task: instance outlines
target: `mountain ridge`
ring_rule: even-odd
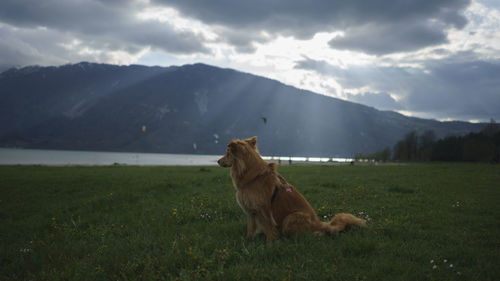
[[[226,143],[233,138],[242,138],[256,135],[260,137],[259,148],[263,154],[301,156],[351,156],[359,152],[369,152],[392,146],[409,131],[435,130],[439,138],[451,134],[461,135],[473,131],[479,131],[485,125],[458,121],[446,122],[405,116],[391,111],[381,111],[374,108],[342,100],[286,85],[278,81],[227,68],[220,68],[200,63],[168,67],[132,65],[122,66],[83,62],[55,67],[28,67],[8,70],[0,74],[0,97],[3,101],[0,107],[0,146],[13,147],[86,150],[212,154],[224,154]]]

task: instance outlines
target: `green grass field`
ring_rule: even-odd
[[[298,166],[280,167],[279,171],[302,192],[324,221],[339,212],[348,212],[369,219],[369,229],[353,229],[336,237],[305,234],[292,238],[283,238],[268,245],[263,236],[251,241],[246,241],[246,218],[236,203],[229,170],[217,167],[133,167],[123,166],[101,167],[0,167],[0,279],[25,280],[500,280],[500,166],[487,164],[418,164],[401,166]]]

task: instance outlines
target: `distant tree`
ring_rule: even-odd
[[[491,138],[492,144],[494,148],[493,149],[493,154],[492,161],[495,162],[500,162],[500,124],[496,123],[494,119],[490,119],[490,123],[484,128],[482,132],[487,136]]]
[[[493,136],[493,141],[495,145],[495,151],[493,159],[494,162],[500,162],[500,131]]]
[[[462,161],[485,162],[500,162],[500,126],[492,119],[481,132],[475,133],[470,133],[464,136],[450,136],[436,141],[436,135],[434,131],[429,130],[419,134],[415,131],[408,132],[404,138],[396,143],[394,147],[393,159],[399,161]],[[369,155],[381,159],[380,151]],[[370,158],[365,156],[365,158],[372,159]]]
[[[380,151],[380,160],[384,162],[386,162],[390,160],[391,158],[391,152],[390,148],[386,148]]]
[[[493,161],[495,154],[495,145],[492,137],[489,137],[483,132],[479,133],[471,133],[464,137],[463,146],[463,161],[480,162],[489,162]]]
[[[418,139],[418,159],[416,160],[425,161],[430,161],[432,157],[433,149],[436,140],[436,136],[433,130],[426,130]]]
[[[405,135],[404,139],[400,141],[395,145],[394,150],[394,159],[396,160],[407,161],[412,161],[416,160],[417,156],[418,140],[418,135],[416,131],[412,131]]]
[[[407,157],[408,154],[406,150],[406,146],[404,142],[404,140],[399,140],[395,145],[393,149],[393,160],[406,161],[408,160]]]
[[[391,153],[390,148],[385,148],[385,149],[377,151],[373,153],[368,154],[358,153],[355,156],[355,160],[359,161],[360,160],[365,160],[363,159],[372,160],[386,162],[390,160],[391,158]]]
[[[408,159],[412,161],[417,160],[418,144],[418,135],[416,131],[412,131],[405,136],[405,140],[407,144],[408,148]]]
[[[438,141],[433,145],[432,160],[437,161],[459,161],[482,162],[500,162],[500,128],[493,119],[480,133],[470,133],[464,136],[456,137],[447,137],[444,139]]]
[[[463,145],[463,138],[455,136],[449,136],[437,141],[434,146],[432,155],[431,160],[436,161],[462,161],[463,155],[462,157]]]
[[[484,129],[481,132],[485,135],[489,137],[492,137],[499,132],[500,132],[500,126],[498,125],[494,119],[490,119],[490,123],[488,123]]]
[[[500,126],[496,123],[494,119],[491,119],[489,124],[479,133],[471,133],[465,136],[463,142],[463,161],[486,162],[498,162],[500,157]]]

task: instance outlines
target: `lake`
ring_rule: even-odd
[[[0,148],[0,165],[111,165],[115,164],[132,165],[177,165],[182,166],[217,165],[217,160],[222,156],[212,155],[196,155],[174,154],[148,153],[107,152],[79,151],[46,150],[30,149],[22,149]]]
[[[202,155],[180,154],[144,153],[118,152],[71,151],[57,150],[22,149],[4,148],[0,148],[0,165],[111,165],[115,164],[126,165],[156,165],[179,166],[208,166],[217,165],[217,160],[223,155]],[[298,157],[276,156],[263,156],[264,160],[286,164],[290,161],[294,162],[323,163],[336,163],[349,162],[353,160],[349,158],[330,158]]]

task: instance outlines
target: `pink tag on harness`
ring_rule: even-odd
[[[291,187],[287,187],[286,190],[286,192],[292,192],[292,188]]]

